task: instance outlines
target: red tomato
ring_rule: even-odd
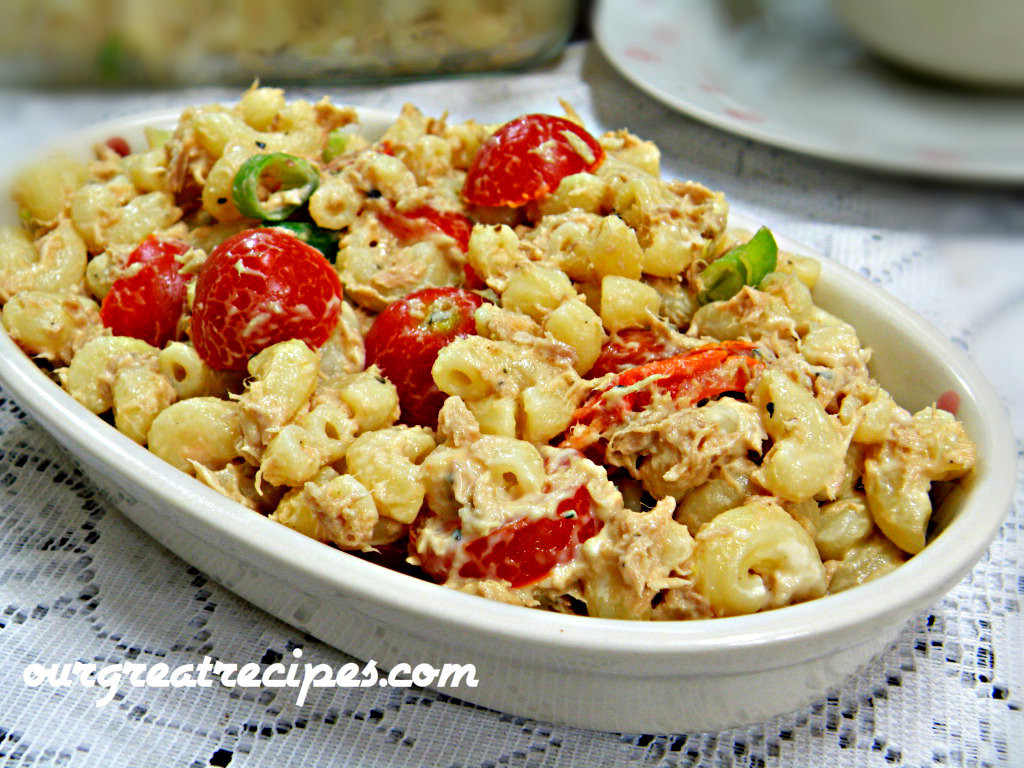
[[[592,515],[590,494],[585,486],[581,486],[572,497],[566,498],[557,506],[555,518],[519,519],[485,536],[474,539],[463,546],[466,560],[460,567],[458,575],[464,578],[497,579],[508,581],[514,589],[543,579],[555,566],[571,561],[579,545],[597,533],[601,524]]]
[[[425,237],[433,231],[439,231],[455,240],[462,252],[466,252],[473,224],[467,217],[457,212],[451,211],[441,212],[425,205],[403,213],[393,210],[379,212],[378,216],[382,224],[403,243],[416,241]]]
[[[439,231],[454,239],[463,253],[467,251],[473,226],[473,222],[461,213],[450,211],[441,212],[424,205],[407,212],[400,213],[392,209],[379,212],[378,217],[384,227],[404,244],[424,238],[432,231]],[[486,289],[486,284],[469,264],[464,264],[465,283],[465,287],[472,290]]]
[[[321,252],[284,230],[275,228],[262,228],[243,231],[225,240],[211,253],[198,278],[191,320],[191,338],[202,359],[217,370],[245,370],[249,357],[276,343],[295,338],[315,347],[322,345],[338,323],[343,292],[338,275]]]
[[[618,373],[649,362],[669,357],[676,353],[653,331],[645,329],[626,329],[618,332],[605,343],[597,360],[587,374],[585,378],[598,378],[609,373]]]
[[[185,307],[188,278],[179,272],[180,266],[175,257],[186,252],[190,247],[180,241],[162,240],[151,234],[129,256],[123,276],[117,280],[103,300],[101,308],[101,319],[105,327],[110,328],[114,335],[138,338],[156,347],[162,347],[177,336],[178,324]]]
[[[484,302],[480,296],[460,287],[422,288],[389,305],[378,315],[365,338],[366,365],[377,364],[386,377],[395,385],[399,396],[403,421],[413,425],[436,426],[438,412],[446,396],[437,389],[430,371],[441,348],[457,338],[475,334],[474,312]]]
[[[724,341],[706,345],[682,354],[644,364],[618,374],[611,383],[592,393],[584,403],[573,412],[568,435],[562,446],[583,450],[597,442],[604,429],[623,420],[629,413],[641,410],[650,404],[654,390],[665,393],[681,403],[690,404],[728,392],[743,392],[755,372],[765,365],[752,343],[737,341]],[[610,401],[603,396],[613,388],[637,385],[646,380],[650,382]]]
[[[468,171],[463,190],[463,198],[471,204],[487,206],[520,206],[553,192],[565,176],[596,169],[604,159],[604,151],[598,142],[580,126],[564,118],[543,114],[529,114],[505,124],[488,137],[477,152]]]
[[[526,586],[547,576],[555,566],[571,561],[579,545],[599,532],[602,524],[592,514],[591,496],[585,486],[581,486],[573,495],[562,500],[556,508],[556,518],[520,518],[488,534],[461,544],[463,558],[457,574],[463,578],[505,580],[514,588]],[[440,582],[448,578],[455,556],[453,551],[443,555],[430,551],[418,552],[415,535],[409,540],[426,573]],[[454,521],[450,526],[453,534],[456,529]]]
[[[130,146],[124,138],[119,136],[113,136],[106,140],[105,144],[108,147],[120,156],[124,157],[131,154]]]
[[[470,290],[482,290],[488,287],[486,283],[469,263],[463,264],[464,278],[464,287]]]

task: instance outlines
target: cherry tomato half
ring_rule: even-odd
[[[376,364],[397,389],[404,423],[436,427],[438,412],[446,396],[437,389],[431,374],[432,367],[440,350],[454,339],[475,334],[474,311],[484,303],[479,295],[458,287],[441,287],[418,290],[389,305],[376,318],[365,338],[366,365]]]
[[[177,240],[162,240],[151,234],[130,255],[125,266],[124,275],[116,280],[103,300],[101,308],[101,321],[114,335],[135,337],[159,348],[177,337],[178,324],[185,307],[188,278],[179,272],[180,265],[175,258],[189,250],[189,246]]]
[[[386,229],[404,244],[414,242],[427,236],[433,231],[439,231],[455,240],[463,254],[467,251],[473,225],[472,221],[461,213],[450,211],[441,212],[425,205],[409,211],[400,213],[394,210],[385,210],[378,213],[378,218]],[[478,290],[488,287],[468,263],[464,267],[465,280],[464,285],[467,289]]]
[[[587,373],[586,378],[598,378],[609,373],[618,373],[643,364],[678,354],[668,346],[653,330],[633,328],[619,331],[606,341],[597,360]]]
[[[604,151],[596,139],[575,123],[564,118],[543,114],[529,114],[503,125],[484,141],[471,163],[463,189],[463,197],[468,203],[486,206],[520,206],[553,192],[565,176],[596,169],[604,159]]]
[[[464,546],[466,561],[460,566],[459,575],[464,578],[497,579],[508,581],[514,589],[543,579],[555,566],[572,560],[578,546],[598,532],[600,524],[592,515],[590,494],[585,486],[581,486],[572,497],[566,498],[557,506],[555,518],[519,519],[485,536],[467,542]]]
[[[706,345],[675,356],[646,363],[617,374],[610,383],[594,392],[574,411],[563,447],[584,450],[599,441],[601,432],[608,427],[623,421],[629,413],[639,411],[649,405],[655,391],[667,394],[680,403],[691,404],[729,392],[743,392],[755,372],[765,365],[754,344],[740,341],[723,341]],[[628,389],[627,394],[614,398],[605,398],[608,392],[619,387]]]
[[[106,140],[105,145],[121,157],[125,157],[131,153],[131,149],[129,144],[123,137],[117,136],[112,136]]]
[[[545,577],[558,565],[571,561],[579,545],[599,532],[602,523],[592,515],[592,500],[586,486],[581,486],[574,494],[562,500],[556,508],[555,518],[520,518],[488,534],[457,545],[453,551],[441,554],[419,547],[415,530],[409,539],[412,552],[420,561],[425,572],[433,578],[442,582],[448,579],[454,562],[461,559],[458,574],[461,578],[505,580],[514,588],[526,586]],[[453,535],[456,530],[454,522],[449,526]],[[460,547],[462,551],[462,559],[455,555]]]
[[[276,228],[262,228],[243,231],[225,240],[211,253],[198,277],[191,321],[191,337],[198,353],[212,367],[219,370],[245,370],[249,357],[278,342],[296,338],[315,348],[323,344],[338,323],[341,308],[342,286],[337,274],[321,252],[284,230]]]
[[[465,252],[468,248],[469,239],[472,231],[472,221],[462,214],[454,211],[439,211],[429,206],[423,205],[409,211],[399,212],[392,209],[379,212],[378,216],[382,224],[403,243],[412,242],[424,238],[433,231],[439,231],[455,240],[461,250]]]

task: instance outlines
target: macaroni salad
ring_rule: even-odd
[[[658,147],[623,130],[592,136],[575,116],[525,115],[499,127],[430,117],[408,105],[381,136],[364,134],[354,108],[286,100],[280,90],[252,87],[233,108],[215,105],[186,109],[173,132],[149,128],[145,148],[112,135],[87,163],[56,154],[23,171],[13,189],[24,225],[0,228],[0,297],[6,331],[76,400],[162,459],[239,504],[314,539],[469,593],[528,607],[619,619],[696,619],[753,613],[839,592],[884,574],[925,548],[936,484],[964,476],[976,462],[976,448],[952,413],[932,406],[910,414],[873,380],[856,329],[813,303],[818,262],[779,250],[771,231],[729,231],[725,197],[694,182],[661,179]]]

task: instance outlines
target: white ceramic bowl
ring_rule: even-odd
[[[837,16],[856,37],[880,55],[898,64],[926,74],[966,84],[996,87],[1024,87],[1024,47],[1021,43],[1021,34],[1024,29],[1024,1],[1014,0],[832,0]]]
[[[944,594],[972,568],[995,534],[1008,507],[1014,480],[1014,449],[1006,415],[994,392],[965,355],[921,318],[855,273],[823,258],[816,303],[856,324],[864,342],[876,349],[872,370],[901,404],[916,410],[949,389],[961,394],[960,415],[979,448],[979,466],[936,515],[947,526],[922,553],[889,575],[842,594],[756,615],[706,621],[646,623],[568,616],[511,606],[460,593],[371,564],[314,541],[231,502],[156,458],[78,404],[43,374],[5,334],[0,334],[0,383],[54,436],[128,517],[164,545],[255,605],[332,645],[388,669],[396,663],[475,663],[480,686],[445,691],[463,699],[514,714],[601,730],[660,732],[714,730],[763,720],[794,709],[836,687],[891,643],[909,618]],[[177,114],[163,113],[98,126],[68,139],[62,147],[84,158],[94,143],[116,134],[142,147],[142,125],[172,125]],[[361,109],[364,126],[383,127],[392,116]],[[780,237],[781,245],[800,254],[809,250]],[[0,216],[13,221],[13,207],[5,201]],[[754,223],[734,216],[734,223],[752,229]]]

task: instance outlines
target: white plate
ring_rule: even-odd
[[[856,320],[863,341],[874,348],[873,371],[899,402],[913,409],[925,406],[947,389],[961,394],[960,418],[979,447],[980,464],[959,492],[950,495],[938,515],[946,527],[921,554],[883,578],[838,595],[751,616],[688,622],[629,622],[563,615],[508,605],[457,592],[367,562],[317,542],[240,506],[168,465],[89,412],[54,383],[0,331],[0,383],[74,458],[121,511],[162,544],[250,602],[321,640],[388,669],[397,664],[475,664],[480,686],[444,690],[450,695],[513,714],[602,730],[657,732],[715,730],[763,720],[794,709],[840,685],[893,641],[908,619],[944,594],[972,568],[995,534],[1008,507],[1014,483],[1015,450],[1006,415],[995,393],[963,352],[913,312],[856,273],[825,259],[814,299],[822,308]],[[68,153],[86,159],[93,144],[118,134],[137,147],[143,145],[143,125],[172,126],[178,113],[161,113],[104,124],[73,135],[61,144]],[[395,116],[360,108],[366,132],[381,131]],[[0,182],[0,223],[16,222],[15,210]],[[778,236],[786,250],[813,255],[808,249]],[[734,225],[753,231],[755,222],[734,214]]]
[[[626,78],[661,101],[695,118],[734,133],[799,152],[874,168],[950,179],[1024,183],[1024,93],[961,90],[906,76],[875,59],[839,26],[824,0],[601,0],[594,14],[594,34],[602,50]]]

